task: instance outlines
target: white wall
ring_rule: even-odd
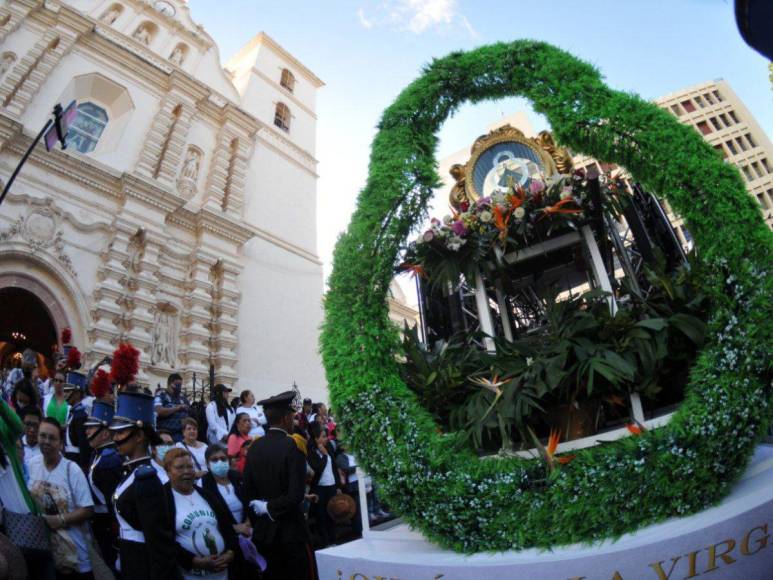
[[[316,400],[327,400],[326,383],[318,350],[319,327],[322,321],[322,267],[274,246],[260,239],[253,239],[244,246],[243,253],[245,267],[239,278],[241,295],[239,318],[239,389],[252,389],[258,399],[289,389],[294,379],[302,394]]]

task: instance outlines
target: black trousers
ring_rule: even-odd
[[[322,548],[326,547],[335,542],[335,523],[329,515],[327,510],[330,499],[336,495],[336,488],[333,484],[332,486],[316,486],[312,489],[312,493],[318,495],[318,501],[312,505],[312,508],[316,523],[317,531],[319,535]]]
[[[313,580],[317,579],[316,567],[311,546],[305,542],[294,542],[292,543],[276,543],[269,545],[258,545],[258,549],[267,561],[267,568],[261,580]]]
[[[96,513],[92,520],[92,530],[103,559],[108,566],[114,573],[116,572],[115,565],[117,557],[117,539],[113,531],[115,524],[114,518],[108,513]]]

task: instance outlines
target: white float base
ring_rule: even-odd
[[[555,548],[551,551],[528,550],[497,553],[483,553],[467,556],[443,549],[425,540],[421,534],[402,523],[384,531],[370,530],[363,539],[317,552],[320,580],[484,580],[488,579],[563,580],[684,580],[706,576],[714,579],[773,580],[773,446],[761,445],[756,451],[749,468],[728,497],[718,506],[689,517],[677,518],[627,534],[615,541],[606,541],[590,546],[580,544]]]

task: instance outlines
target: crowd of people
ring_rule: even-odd
[[[166,385],[154,394],[136,385],[121,385],[95,397],[87,385],[72,384],[63,369],[44,381],[33,370],[15,370],[6,379],[0,404],[0,492],[4,532],[22,553],[30,579],[153,578],[205,578],[212,580],[265,577],[285,580],[315,578],[314,550],[359,536],[362,530],[356,460],[339,439],[335,423],[324,404],[305,399],[301,409],[294,407],[295,390],[257,402],[250,390],[229,401],[233,389],[217,384],[205,409],[197,409],[185,398],[182,375],[170,373]],[[366,486],[370,521],[385,517],[368,480]]]

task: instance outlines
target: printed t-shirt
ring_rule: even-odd
[[[225,550],[225,542],[219,530],[215,512],[202,496],[195,490],[187,496],[172,489],[175,503],[176,517],[175,525],[176,535],[176,540],[181,547],[196,556],[203,557],[222,554]],[[227,571],[217,572],[211,572],[201,569],[183,570],[184,579],[188,580],[203,578],[210,580],[228,580]]]
[[[88,482],[82,470],[73,462],[62,457],[56,467],[50,471],[45,467],[42,455],[33,459],[29,465],[29,489],[38,506],[41,513],[52,515],[58,513],[64,515],[78,508],[94,506]],[[77,525],[71,526],[65,530],[76,545],[78,558],[78,572],[85,573],[92,569],[88,553],[87,539],[88,535],[88,522]]]

